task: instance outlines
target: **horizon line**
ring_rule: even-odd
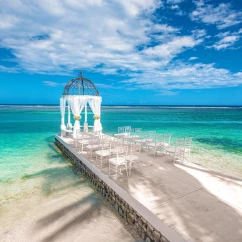
[[[103,104],[100,106],[153,106],[176,107],[242,107],[242,103],[241,105],[225,105],[227,104],[221,105],[216,105],[196,104]],[[0,106],[59,106],[59,104],[0,104]]]

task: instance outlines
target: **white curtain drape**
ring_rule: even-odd
[[[85,99],[76,98],[72,97],[74,98],[69,98],[69,100],[68,101],[71,108],[71,110],[74,116],[75,121],[73,131],[73,138],[76,138],[77,136],[77,131],[80,130],[80,114],[82,111],[85,105],[86,101]]]
[[[100,120],[101,104],[101,100],[102,102],[101,98],[94,98],[96,99],[91,99],[89,100],[89,104],[91,108],[93,113],[94,113],[94,117],[95,121],[94,122],[94,126],[93,130],[96,131],[100,131],[102,130],[102,126]]]
[[[65,122],[65,108],[66,100],[64,98],[60,98],[60,105],[61,119],[61,130],[65,130],[66,129]]]
[[[72,124],[70,120],[70,106],[68,102],[68,118],[67,129],[72,129]]]

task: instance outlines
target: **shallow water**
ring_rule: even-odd
[[[99,239],[103,241],[138,241],[121,226],[118,221],[101,202],[85,180],[70,167],[70,163],[53,148],[54,134],[59,132],[60,122],[59,107],[0,106],[0,228],[0,238],[8,238],[8,241],[40,241],[50,235],[58,241],[66,241],[71,238],[69,232],[73,237],[80,235],[88,241]],[[117,132],[117,127],[127,125],[145,130],[156,130],[160,133],[172,133],[172,140],[179,137],[194,137],[192,150],[191,161],[224,173],[242,178],[242,108],[198,108],[130,107],[125,107],[103,107],[102,112],[102,121],[104,133],[112,134]],[[66,224],[59,224],[59,233],[55,232],[56,224],[63,220],[63,213],[59,211],[66,211],[71,214],[71,220]],[[97,230],[101,223],[100,231],[106,231],[109,237],[104,236],[102,240],[96,235],[90,233],[93,229]],[[88,118],[89,122],[93,123],[93,114],[89,111]],[[28,232],[35,231],[34,237],[30,238]],[[48,222],[54,213],[53,224]],[[112,225],[116,228],[114,232]]]
[[[134,107],[112,108],[110,107],[105,109],[102,116],[102,120],[104,131],[112,133],[116,130],[116,126],[129,125],[133,127],[140,127],[144,130],[156,130],[160,133],[172,133],[173,142],[175,138],[186,137],[193,137],[192,155],[190,160],[212,169],[218,170],[227,174],[242,177],[242,138],[241,134],[242,128],[242,108],[206,108],[185,107],[181,108],[148,107]]]
[[[28,221],[32,221],[32,227],[35,223],[36,208],[45,204],[51,212],[55,207],[48,206],[56,203],[57,198],[64,201],[68,198],[71,205],[80,199],[85,199],[87,193],[91,196],[85,205],[95,207],[100,206],[100,201],[82,177],[74,172],[70,167],[70,163],[53,148],[54,134],[59,132],[60,122],[60,115],[59,108],[54,106],[50,107],[8,106],[0,106],[0,207],[0,224],[7,227],[16,223],[24,217],[28,218]],[[194,137],[190,161],[197,163],[220,172],[242,178],[242,108],[194,108],[134,107],[103,107],[101,120],[103,125],[103,132],[112,134],[117,132],[117,127],[127,125],[145,130],[156,130],[160,133],[172,133],[172,140],[179,137]],[[118,221],[104,208],[100,208],[102,214],[101,221]],[[15,233],[11,234],[9,241],[16,241],[12,238],[18,238],[19,230],[28,231],[22,224],[16,226]],[[93,114],[89,112],[88,117],[89,123],[93,123]],[[136,240],[126,232],[126,236],[131,242]],[[109,222],[107,222],[102,229],[110,230]],[[90,231],[86,229],[85,235],[90,237]],[[124,232],[118,232],[120,237]],[[87,214],[87,221],[91,215]],[[61,218],[56,216],[57,222]],[[91,222],[89,226],[95,226]]]
[[[242,108],[167,108],[150,106],[152,107],[104,107],[102,110],[102,116],[103,132],[112,134],[116,132],[118,126],[129,125],[133,127],[139,127],[145,130],[156,130],[160,133],[172,133],[173,140],[179,137],[194,137],[191,160],[207,167],[222,171],[231,175],[242,176],[242,138],[241,134],[242,128]],[[0,168],[1,172],[0,181],[6,183],[20,179],[26,175],[42,171],[63,159],[62,157],[58,156],[50,145],[54,140],[53,135],[59,132],[60,120],[60,115],[58,107],[46,107],[0,106]],[[89,124],[93,122],[93,114],[89,112],[88,116]]]
[[[140,241],[138,237],[131,234],[121,225],[119,220],[108,210],[78,171],[75,171],[69,162],[58,151],[54,145],[54,134],[59,132],[59,121],[60,115],[57,108],[46,107],[10,107],[0,106],[0,238],[6,241],[106,241]],[[96,233],[89,233],[95,228]]]

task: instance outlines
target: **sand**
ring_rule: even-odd
[[[131,234],[121,222],[103,203],[100,199],[88,185],[83,178],[71,171],[67,174],[63,174],[63,178],[53,175],[42,177],[34,176],[28,177],[0,187],[1,200],[0,227],[0,241],[22,242],[53,241],[80,241],[85,242],[128,241],[140,241],[137,236]]]

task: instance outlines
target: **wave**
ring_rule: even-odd
[[[125,106],[119,105],[121,106],[112,105],[114,106],[108,105],[103,105],[102,108],[119,109],[135,109],[151,109],[149,108],[156,109],[192,109],[242,109],[242,107],[240,106],[169,106],[151,105],[129,105]]]
[[[242,109],[242,106],[200,106],[192,105],[190,106],[186,105],[182,106],[176,105],[178,106],[161,105],[102,105],[101,108],[108,109]],[[42,108],[47,109],[58,108],[61,107],[57,104],[50,105],[44,104],[28,104],[30,105],[24,104],[1,104],[0,107],[3,108]]]
[[[59,105],[0,105],[1,108],[6,108],[10,109],[17,108],[46,108],[44,109],[53,108],[59,108]]]

